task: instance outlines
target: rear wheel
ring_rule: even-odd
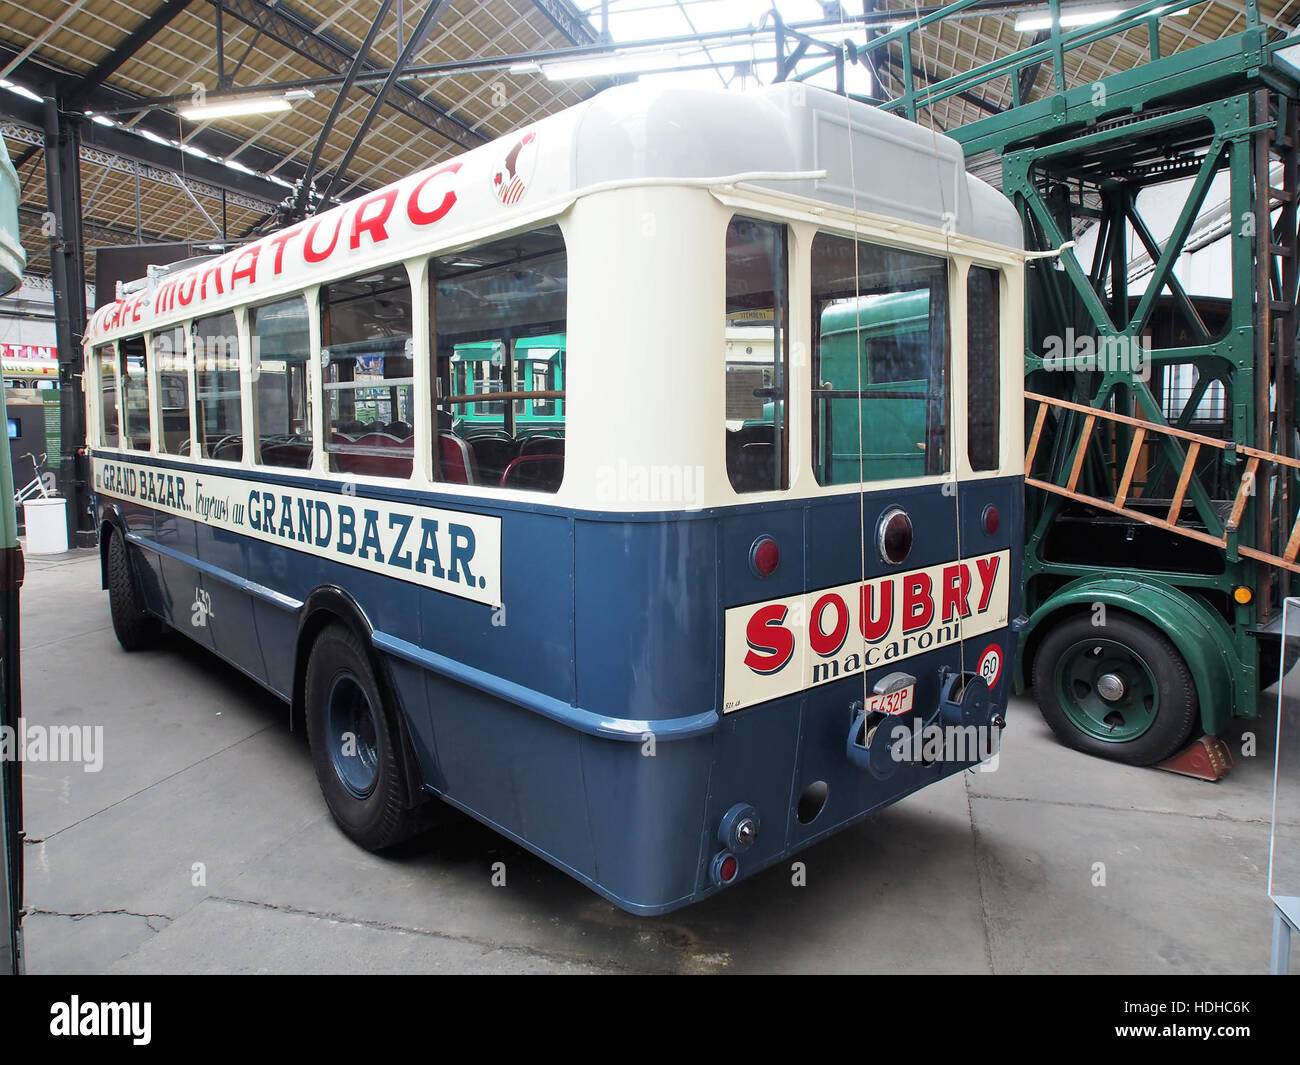
[[[1171,642],[1152,626],[1126,615],[1113,613],[1104,626],[1094,626],[1091,615],[1077,615],[1060,622],[1042,640],[1034,660],[1033,674],[1035,693],[1042,715],[1061,741],[1079,750],[1134,765],[1148,765],[1169,758],[1189,740],[1197,718],[1198,702],[1194,681],[1184,659]]]
[[[336,624],[322,631],[313,645],[307,667],[305,693],[307,731],[316,775],[330,813],[347,836],[368,850],[380,850],[398,843],[424,826],[420,811],[409,807],[401,753],[402,737],[395,718],[395,708],[388,705],[365,648],[350,629]]]
[[[145,609],[140,599],[131,568],[124,537],[116,530],[105,533],[109,538],[107,549],[107,573],[111,617],[115,634],[123,649],[130,652],[147,648],[155,644],[161,632],[161,623]]]

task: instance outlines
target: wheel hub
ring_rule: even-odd
[[[1089,635],[1064,650],[1055,670],[1056,692],[1061,709],[1074,726],[1090,737],[1110,743],[1123,743],[1135,740],[1150,728],[1158,713],[1158,687],[1154,673],[1140,655],[1122,641]]]
[[[1105,700],[1109,702],[1116,702],[1122,699],[1126,692],[1126,686],[1122,677],[1112,671],[1098,677],[1096,683],[1098,694]]]
[[[343,673],[336,677],[330,691],[327,715],[327,740],[330,757],[339,780],[353,797],[363,800],[374,790],[379,774],[375,710],[362,687],[352,675]]]

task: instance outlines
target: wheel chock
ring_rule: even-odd
[[[1204,735],[1177,754],[1165,761],[1157,764],[1156,768],[1210,782],[1217,782],[1235,765],[1230,748],[1223,740],[1215,736]]]

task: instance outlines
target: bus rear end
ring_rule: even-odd
[[[777,207],[726,205],[688,195],[655,210],[664,244],[713,233],[726,255],[665,268],[650,255],[605,281],[675,310],[635,336],[616,321],[576,316],[568,343],[579,356],[592,336],[618,335],[621,361],[691,385],[666,394],[644,387],[646,405],[662,404],[662,420],[637,417],[600,426],[621,450],[602,454],[575,419],[565,484],[597,483],[612,512],[578,514],[574,524],[574,636],[577,705],[606,711],[604,734],[583,736],[580,760],[597,889],[633,912],[658,913],[702,898],[780,862],[928,784],[980,763],[994,764],[1005,716],[1020,598],[1022,491],[1019,260],[1014,250],[966,241],[950,251],[941,233],[783,220]],[[582,368],[592,395],[619,395],[626,369],[593,359]],[[591,199],[582,205],[582,221],[610,234],[633,211]],[[570,263],[575,290],[587,266],[576,252]]]

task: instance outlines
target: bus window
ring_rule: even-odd
[[[395,477],[409,477],[413,466],[413,380],[411,291],[405,269],[397,263],[365,275],[322,286],[320,294],[321,337],[324,383],[325,447],[332,471]]]
[[[121,411],[124,432],[123,446],[133,450],[146,451],[151,450],[147,363],[145,342],[142,336],[126,338],[119,342],[120,361]]]
[[[726,237],[726,422],[725,431],[727,474],[736,492],[768,491],[788,487],[786,435],[786,308],[787,304],[786,231],[784,226],[737,216],[731,220]]]
[[[199,457],[237,462],[242,460],[243,453],[238,336],[236,317],[232,311],[197,320],[192,325],[196,377]]]
[[[567,307],[567,254],[559,227],[550,226],[435,259],[431,266],[433,347],[437,354],[438,420],[433,442],[434,480],[551,492],[558,490],[564,469],[565,375]]]
[[[935,256],[883,247],[823,233],[816,235],[812,246],[813,400],[812,440],[815,471],[819,484],[858,483],[938,474],[948,470],[947,413],[947,362],[948,356],[947,261]]]
[[[999,466],[1000,344],[1000,272],[994,269],[972,266],[968,274],[967,297],[968,455],[971,468],[976,471],[996,470]]]
[[[120,443],[117,401],[118,388],[117,383],[118,370],[116,349],[114,345],[108,344],[95,349],[99,364],[100,390],[100,445],[107,447],[118,447]]]
[[[308,469],[312,462],[312,436],[307,385],[307,365],[310,354],[309,324],[306,299],[302,296],[295,297],[249,310],[249,326],[252,348],[256,361],[255,391],[258,458],[262,464]]]
[[[159,398],[160,430],[159,451],[168,454],[189,454],[191,438],[189,381],[189,362],[183,325],[153,334],[153,357]]]

